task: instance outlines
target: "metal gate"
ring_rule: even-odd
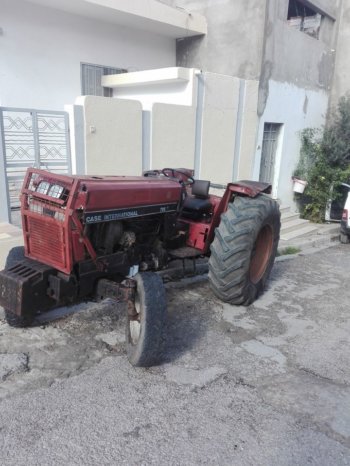
[[[281,124],[273,123],[264,123],[264,130],[262,146],[261,162],[260,169],[259,181],[266,182],[273,184],[274,178],[274,173],[276,154],[278,139],[280,132]]]
[[[71,159],[69,139],[69,126],[68,113],[64,112],[0,107],[0,155],[4,163],[8,202],[11,209],[15,209],[20,206],[19,195],[25,172],[28,167],[42,168],[57,173],[71,173]]]

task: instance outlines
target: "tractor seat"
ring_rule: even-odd
[[[192,186],[192,195],[187,196],[184,201],[183,205],[182,214],[183,217],[192,219],[196,220],[200,219],[204,215],[210,213],[212,205],[208,198],[209,198],[209,194],[210,182],[205,180],[196,180]]]

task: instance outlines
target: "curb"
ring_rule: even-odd
[[[279,261],[289,260],[299,256],[308,255],[318,252],[325,249],[333,247],[339,245],[339,234],[335,235],[330,235],[325,238],[325,237],[317,239],[318,238],[311,239],[310,241],[300,244],[294,244],[296,245],[291,244],[283,247],[281,249],[288,247],[294,247],[300,249],[300,251],[294,254],[289,254],[283,255],[276,257],[275,262],[281,262]]]

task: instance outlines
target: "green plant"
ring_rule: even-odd
[[[331,121],[324,131],[322,141],[322,151],[330,165],[344,169],[346,169],[350,162],[350,93],[345,96],[341,97],[336,108],[336,110],[331,117]]]
[[[290,246],[283,248],[279,250],[278,249],[277,256],[290,255],[296,254],[300,252],[301,250],[301,249],[296,247]]]
[[[319,158],[321,153],[321,146],[320,141],[322,137],[322,130],[314,128],[305,128],[301,133],[301,145],[300,156],[298,164],[296,169],[294,170],[293,175],[297,178],[304,180],[307,180],[309,176],[311,170]]]
[[[303,217],[315,222],[323,222],[325,210],[326,206],[330,199],[336,199],[337,193],[336,187],[343,182],[348,182],[350,178],[350,94],[340,99],[336,111],[333,115],[328,126],[322,131],[319,129],[308,128],[301,132],[301,146],[300,159],[293,176],[306,180],[308,184],[303,196],[298,196],[302,217]]]

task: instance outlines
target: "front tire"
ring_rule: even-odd
[[[233,203],[229,204],[227,211],[221,217],[221,222],[215,233],[215,238],[211,246],[211,255],[209,261],[209,279],[213,292],[223,301],[238,305],[250,305],[262,291],[272,268],[277,251],[280,231],[280,215],[278,203],[264,194],[260,194],[256,198],[242,197],[236,197]]]
[[[23,260],[24,260],[25,256],[24,247],[22,246],[18,246],[11,248],[6,259],[5,270],[7,270]]]
[[[152,272],[138,273],[134,278],[136,282],[135,308],[137,313],[134,317],[128,314],[126,330],[127,350],[127,356],[129,361],[133,366],[144,367],[149,367],[158,364],[161,358],[163,335],[166,313],[166,299],[164,286],[161,277]]]

